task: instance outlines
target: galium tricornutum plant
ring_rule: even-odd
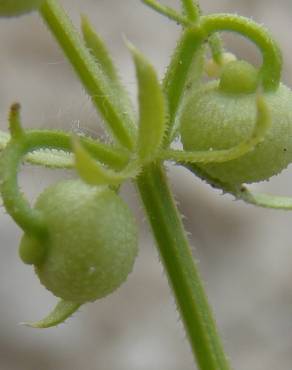
[[[154,0],[141,0],[147,5],[181,25],[182,33],[164,78],[161,83],[152,65],[132,44],[126,42],[135,63],[138,87],[138,115],[133,107],[112,60],[100,36],[96,34],[87,18],[82,17],[81,36],[56,0],[0,0],[0,15],[10,17],[37,10],[63,50],[103,119],[111,139],[111,144],[87,137],[75,136],[62,131],[26,130],[21,125],[19,104],[13,104],[9,116],[9,134],[2,133],[0,137],[2,151],[0,160],[1,192],[6,210],[24,232],[20,245],[20,256],[24,263],[33,265],[42,284],[60,299],[54,311],[41,321],[27,324],[40,329],[61,323],[83,304],[105,296],[119,287],[131,272],[137,252],[137,233],[134,218],[126,203],[119,196],[120,185],[129,179],[135,183],[143,203],[198,366],[202,370],[228,370],[230,366],[224,352],[184,229],[170,190],[164,168],[164,162],[170,160],[176,164],[184,166],[210,184],[232,194],[237,198],[259,206],[280,209],[292,209],[292,199],[251,193],[244,184],[267,179],[280,172],[292,161],[292,92],[280,82],[282,65],[281,53],[277,44],[266,29],[247,18],[229,14],[202,15],[196,0],[181,0],[182,12],[178,12]],[[77,172],[79,179],[59,182],[47,188],[32,207],[20,191],[17,180],[17,175],[22,161],[54,168],[69,168]],[[255,44],[262,54],[262,66],[258,69],[224,50],[219,35],[222,30],[241,34]],[[183,150],[174,150],[170,144],[180,135]],[[206,58],[208,47],[213,57]]]

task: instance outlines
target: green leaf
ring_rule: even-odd
[[[24,159],[31,164],[42,165],[46,167],[57,168],[70,168],[74,166],[73,158],[72,154],[63,150],[55,149],[43,148],[45,149],[38,149],[32,152],[27,154]],[[14,139],[22,138],[25,133],[21,125],[20,110],[20,104],[14,103],[11,107],[9,115],[9,125],[10,135],[5,133],[0,133],[0,150],[3,150],[8,143],[11,137]],[[60,138],[62,137],[62,133],[60,132]],[[55,133],[57,138],[58,133]],[[43,135],[46,135],[45,131]],[[3,139],[1,142],[1,137]]]
[[[20,0],[22,1],[16,0],[1,0],[0,3],[0,17],[14,17],[22,15],[30,12],[35,11],[40,7],[45,0]]]
[[[60,300],[56,306],[50,314],[43,319],[37,322],[24,322],[20,324],[34,328],[47,328],[51,327],[56,326],[61,323],[62,323],[75,312],[78,310],[81,305],[81,304],[78,303],[61,300]]]
[[[128,43],[128,46],[132,54],[135,64],[139,90],[138,89],[139,111],[139,120],[138,143],[137,149],[139,158],[143,164],[151,162],[155,157],[162,143],[166,127],[166,118],[165,99],[155,70],[149,62],[145,58],[135,47]]]
[[[292,210],[292,197],[279,196],[261,193],[253,192],[244,186],[239,189],[235,189],[232,193],[236,198],[242,200],[247,203],[255,205],[260,207],[273,209],[284,210]]]
[[[51,149],[40,149],[42,150],[37,150],[30,153],[25,156],[24,160],[28,163],[35,165],[40,165],[45,167],[59,169],[57,168],[64,169],[70,169],[74,167],[74,157],[72,153],[61,150]]]
[[[24,132],[28,140],[36,141],[38,144],[35,149],[31,152],[25,155],[24,162],[27,163],[44,166],[50,168],[65,168],[70,169],[74,167],[74,155],[72,154],[71,139],[71,133],[51,130],[30,130]],[[80,139],[90,153],[103,163],[110,165],[117,169],[123,168],[128,163],[129,153],[121,148],[116,148],[86,137],[80,137]],[[0,152],[5,149],[11,138],[11,136],[7,133],[0,131]]]
[[[74,157],[72,153],[61,150],[53,149],[39,149],[41,150],[36,150],[28,154],[24,157],[24,161],[31,164],[35,165],[39,165],[50,168],[61,168],[59,169],[65,168],[69,169],[74,167]],[[0,152],[5,149],[6,146],[10,140],[11,136],[7,133],[0,131]]]
[[[22,126],[20,114],[20,110],[21,108],[19,103],[13,103],[10,109],[9,116],[9,130],[12,137],[13,138],[18,138],[22,136],[23,136],[24,132]]]
[[[143,3],[151,8],[157,12],[182,25],[187,26],[190,24],[190,20],[177,12],[177,11],[170,7],[163,5],[159,2],[155,0],[142,0]]]
[[[95,59],[102,70],[112,84],[113,88],[117,91],[121,101],[120,100],[121,105],[127,110],[127,112],[133,121],[135,119],[134,114],[134,110],[130,99],[127,91],[120,80],[118,72],[104,42],[100,36],[95,31],[91,25],[87,17],[84,14],[81,18],[81,28],[83,36],[85,43],[91,54]]]
[[[94,30],[88,19],[85,15],[81,15],[81,28],[84,40],[86,45],[101,67],[106,75],[113,81],[119,82],[118,74],[112,59],[103,40],[101,38]]]
[[[235,185],[226,183],[222,181],[211,176],[200,167],[194,164],[185,164],[181,163],[181,165],[188,169],[194,174],[211,185],[214,188],[222,190],[224,193],[228,193],[234,196],[237,200],[241,200],[246,203],[254,205],[259,207],[272,209],[279,210],[285,210],[287,211],[292,210],[292,197],[279,196],[261,193],[254,192],[250,190],[244,185]]]
[[[140,168],[138,166],[137,162],[131,162],[123,171],[117,172],[111,169],[106,167],[101,163],[94,159],[88,152],[81,144],[77,137],[73,137],[73,148],[75,155],[75,166],[81,178],[87,183],[91,185],[119,185],[128,178],[132,178],[137,176],[139,172]]]
[[[136,144],[136,126],[129,113],[124,105],[120,95],[110,82],[86,46],[69,18],[60,5],[57,0],[47,0],[41,8],[40,12],[44,20],[57,40],[62,49],[68,58],[80,79],[85,89],[91,98],[94,104],[101,114],[107,126],[108,130],[116,141],[129,150],[133,150]]]

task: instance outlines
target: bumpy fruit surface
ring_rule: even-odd
[[[251,76],[248,65],[244,67],[249,76],[239,87],[240,81],[236,66],[230,64],[229,73],[222,76],[221,81],[211,81],[188,95],[181,114],[181,137],[184,149],[188,151],[227,149],[238,144],[250,136],[256,123],[257,112],[256,107],[256,75]],[[292,91],[281,83],[277,91],[262,93],[269,110],[271,124],[263,140],[250,152],[237,159],[222,163],[204,164],[199,165],[211,176],[226,182],[235,184],[250,183],[265,180],[282,171],[292,160]]]
[[[9,17],[13,16],[17,16],[37,9],[41,6],[44,1],[45,0],[0,0],[0,16]]]
[[[60,182],[47,188],[39,197],[35,206],[44,216],[48,228],[49,236],[45,246],[45,253],[41,261],[35,267],[36,272],[44,286],[57,296],[69,301],[84,303],[88,301],[93,301],[106,295],[118,288],[132,270],[134,261],[137,254],[137,232],[134,219],[128,207],[116,193],[107,187],[92,187],[78,180],[69,180]],[[24,235],[20,247],[21,257],[31,246],[29,236]]]

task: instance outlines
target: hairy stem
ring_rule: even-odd
[[[32,209],[26,199],[20,191],[18,183],[18,173],[21,161],[24,155],[29,152],[30,148],[37,148],[39,144],[35,143],[33,144],[26,140],[22,140],[12,139],[2,153],[0,164],[1,180],[1,193],[6,210],[14,220],[23,230],[25,232],[38,238],[42,238],[46,236],[46,227],[42,215],[39,211]]]
[[[167,70],[163,83],[163,87],[168,103],[168,108],[169,120],[168,127],[165,139],[165,145],[167,146],[173,138],[173,132],[175,124],[175,120],[185,89],[186,82],[189,76],[189,72],[193,64],[196,53],[201,60],[200,50],[202,49],[203,37],[201,30],[196,25],[185,29],[178,43]],[[198,68],[197,74],[199,78],[203,70],[203,65]]]
[[[280,82],[282,67],[282,56],[278,45],[265,28],[253,21],[247,18],[241,16],[226,14],[217,14],[213,15],[203,16],[200,19],[200,26],[206,31],[206,35],[211,35],[219,31],[229,31],[239,33],[253,42],[261,50],[263,62],[261,69],[261,74],[263,86],[265,91],[275,91],[278,87]]]
[[[223,47],[223,43],[221,38],[216,32],[209,37],[209,45],[212,55],[213,60],[218,64],[220,65],[222,62],[223,56],[223,52],[224,48]]]
[[[197,0],[181,0],[182,5],[184,13],[185,13],[189,20],[195,22],[199,20],[200,14],[200,8]]]
[[[201,280],[187,240],[180,216],[175,205],[173,197],[168,186],[166,177],[163,168],[159,165],[150,165],[140,176],[137,181],[138,188],[147,213],[168,278],[176,299],[177,305],[180,311],[191,346],[200,370],[229,370],[230,368],[224,352],[208,302],[202,284]]]
[[[40,213],[31,208],[28,202],[20,191],[18,186],[17,175],[22,160],[27,153],[42,149],[54,149],[67,151],[71,151],[71,138],[69,134],[51,131],[39,131],[34,130],[26,132],[20,139],[11,139],[7,146],[3,151],[0,164],[1,172],[1,191],[6,209],[18,225],[25,231],[35,235],[44,235],[44,226]],[[116,168],[120,168],[125,165],[124,158],[114,151],[89,139],[82,139],[82,142],[94,157],[104,161],[105,163],[116,166]]]

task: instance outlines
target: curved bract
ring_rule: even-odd
[[[30,12],[39,8],[45,0],[0,0],[0,17],[9,17],[18,16],[22,14]]]

